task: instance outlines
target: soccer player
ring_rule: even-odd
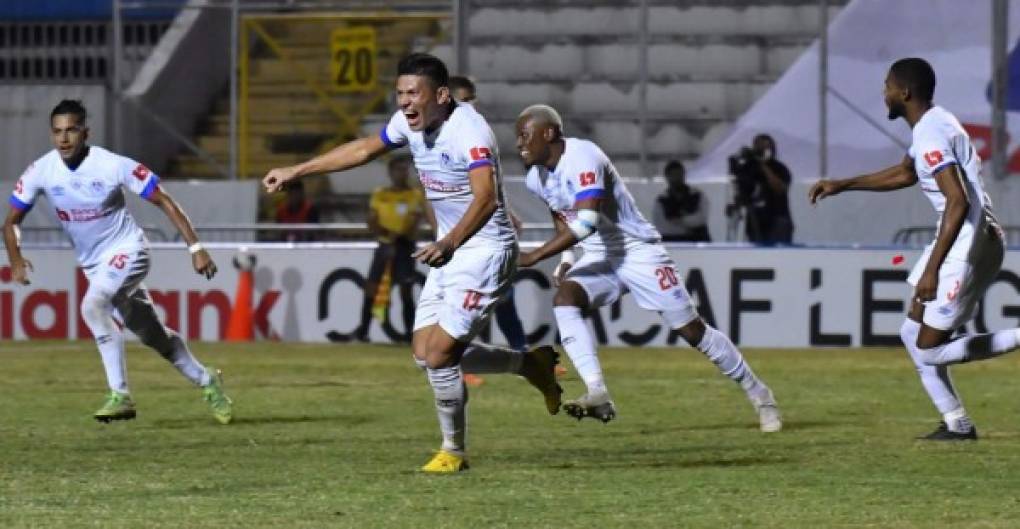
[[[554,279],[558,286],[554,299],[554,312],[564,348],[587,387],[587,392],[581,398],[563,403],[567,413],[576,418],[592,417],[607,422],[615,417],[616,410],[605,382],[597,355],[594,338],[583,317],[583,312],[613,303],[627,292],[633,292],[639,306],[659,313],[670,328],[678,331],[685,341],[706,355],[722,373],[739,384],[758,413],[761,431],[778,432],[782,426],[780,413],[772,392],[755,374],[728,337],[705,323],[697,313],[671,258],[660,242],[660,234],[641,214],[620,176],[604,152],[591,141],[563,136],[563,121],[554,109],[545,105],[534,105],[522,111],[516,123],[517,148],[527,170],[526,186],[549,206],[558,233],[536,250],[522,254],[519,266],[531,266],[551,256],[562,254],[561,263],[555,268]],[[583,248],[583,257],[574,264],[571,248],[577,244]]]
[[[354,140],[301,164],[271,170],[262,181],[268,192],[275,192],[288,181],[312,174],[346,170],[366,163],[392,149],[408,146],[438,223],[437,240],[414,253],[415,259],[432,267],[419,297],[411,346],[416,363],[426,370],[432,387],[443,440],[441,448],[423,468],[423,472],[446,473],[467,469],[465,437],[467,396],[462,372],[520,374],[543,393],[548,412],[555,413],[559,410],[561,392],[553,374],[557,356],[551,347],[540,348],[526,354],[471,341],[505,292],[516,268],[518,251],[516,237],[504,207],[499,158],[495,137],[484,118],[470,105],[457,103],[450,95],[448,71],[442,61],[428,54],[412,53],[397,64],[396,97],[399,108],[379,134]]]
[[[890,191],[912,186],[917,182],[939,216],[936,239],[927,246],[907,280],[914,290],[909,312],[900,330],[901,338],[917,369],[923,386],[942,417],[938,429],[919,439],[947,441],[977,439],[977,431],[965,410],[950,375],[947,365],[994,357],[1015,349],[1020,341],[1020,329],[1011,329],[988,334],[966,335],[953,339],[954,332],[973,317],[975,309],[999,271],[1004,257],[1004,243],[1002,230],[993,214],[991,201],[984,190],[981,175],[981,161],[967,133],[953,114],[932,102],[937,79],[931,65],[920,58],[903,58],[892,65],[885,79],[884,96],[890,121],[903,118],[912,129],[912,144],[901,162],[878,172],[840,180],[820,180],[808,191],[811,203],[847,191]]]
[[[137,162],[88,143],[87,111],[79,100],[63,100],[50,112],[51,138],[55,148],[34,162],[19,179],[9,201],[11,206],[3,226],[4,241],[15,281],[27,285],[32,265],[21,253],[16,230],[40,194],[47,196],[77,253],[77,259],[90,283],[81,305],[81,315],[96,341],[106,373],[110,392],[105,404],[93,415],[97,421],[104,422],[134,419],[137,412],[127,382],[124,336],[113,319],[115,310],[125,326],[172,364],[191,382],[202,388],[203,396],[218,421],[226,425],[232,418],[232,402],[224,393],[221,372],[204,366],[195,359],[184,340],[160,321],[143,281],[149,270],[149,245],[142,231],[125,208],[124,188],[157,205],[176,227],[187,244],[195,271],[211,280],[217,267],[200,243],[190,221],[175,200],[160,189],[158,176]]]

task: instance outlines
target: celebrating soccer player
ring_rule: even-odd
[[[543,393],[548,412],[558,412],[561,392],[554,375],[556,353],[546,346],[527,353],[471,342],[506,291],[517,264],[517,239],[504,205],[499,157],[495,138],[485,119],[471,105],[458,103],[451,97],[446,66],[432,55],[416,53],[403,58],[397,66],[396,96],[399,109],[378,135],[354,140],[301,164],[271,170],[262,181],[268,192],[277,191],[286,182],[306,175],[346,170],[366,163],[392,149],[409,146],[422,184],[437,219],[437,240],[415,253],[415,259],[432,267],[421,293],[415,317],[412,348],[416,363],[427,371],[434,395],[443,441],[441,449],[421,470],[436,473],[456,472],[467,468],[465,446],[467,394],[462,373],[519,373]]]
[[[920,183],[920,188],[939,215],[936,239],[928,245],[907,280],[914,288],[910,310],[900,330],[902,340],[917,368],[923,386],[943,418],[937,429],[921,439],[930,440],[968,440],[977,438],[977,431],[967,414],[949,374],[948,365],[993,357],[1016,349],[1020,343],[1020,329],[1010,329],[989,334],[967,335],[952,339],[954,332],[973,317],[976,307],[999,271],[1004,257],[1003,232],[993,214],[991,201],[984,190],[981,175],[981,161],[967,133],[953,114],[932,103],[937,78],[929,63],[919,58],[904,58],[892,64],[885,80],[884,96],[890,120],[903,118],[912,129],[912,145],[901,163],[875,173],[839,180],[820,180],[808,191],[811,203],[845,191],[892,191]]]
[[[559,286],[554,298],[554,312],[564,347],[587,387],[587,392],[580,398],[564,403],[564,409],[575,418],[591,417],[609,422],[617,413],[603,377],[592,334],[583,317],[585,311],[610,304],[631,291],[640,307],[659,313],[671,329],[676,329],[685,340],[704,354],[728,377],[740,384],[758,413],[762,432],[776,432],[782,427],[780,414],[771,390],[757,377],[728,337],[705,323],[697,313],[671,258],[660,242],[660,234],[638,211],[633,198],[605,153],[591,141],[563,136],[563,122],[553,107],[536,104],[524,110],[516,121],[517,147],[527,170],[526,186],[549,206],[558,234],[537,249],[521,255],[520,266],[529,266],[560,253],[562,258],[553,275]],[[573,245],[581,245],[583,257],[573,265]]]
[[[124,187],[159,207],[177,228],[188,245],[195,271],[210,280],[216,273],[216,266],[201,245],[189,219],[174,199],[160,189],[158,176],[139,163],[88,143],[87,111],[79,100],[63,100],[55,107],[50,116],[51,138],[55,148],[34,162],[19,179],[10,200],[11,206],[3,227],[3,235],[15,282],[28,285],[32,265],[20,252],[16,230],[40,194],[47,196],[76,251],[78,261],[89,281],[89,287],[81,303],[81,313],[98,346],[110,389],[107,401],[93,416],[100,422],[135,419],[136,410],[127,381],[123,334],[112,318],[116,309],[127,328],[176,367],[188,380],[203,388],[203,395],[217,420],[225,425],[232,420],[231,400],[224,394],[220,372],[207,368],[197,361],[182,338],[160,321],[143,281],[149,270],[149,246],[143,232],[125,208]]]

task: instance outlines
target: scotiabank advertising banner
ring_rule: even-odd
[[[687,287],[705,319],[744,346],[787,347],[898,345],[898,331],[911,291],[905,280],[920,251],[843,249],[670,248]],[[358,325],[365,278],[371,260],[373,244],[309,247],[253,247],[248,250],[257,257],[252,319],[259,338],[287,341],[347,342]],[[0,339],[70,339],[90,336],[80,318],[78,305],[87,287],[70,250],[28,250],[24,251],[35,267],[31,286],[14,285],[7,266],[0,265]],[[145,282],[168,325],[192,340],[216,341],[224,335],[239,277],[231,263],[237,248],[218,247],[211,251],[221,270],[211,282],[193,273],[188,252],[179,247],[152,250],[152,268]],[[591,322],[600,344],[626,346],[667,346],[684,343],[655,314],[640,309],[629,295],[592,315]],[[554,290],[548,275],[552,262],[545,267],[521,271],[516,278],[514,300],[531,344],[550,343],[557,339],[551,304]],[[969,329],[979,331],[1020,326],[1020,252],[1008,252],[1003,270],[988,292]],[[394,293],[390,309],[392,325],[373,322],[370,338],[377,342],[389,342],[402,332],[399,296]],[[503,337],[493,321],[481,338],[503,344]]]

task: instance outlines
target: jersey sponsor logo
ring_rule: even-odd
[[[924,154],[924,158],[929,167],[933,168],[943,162],[943,156],[941,152],[937,150],[933,150]]]
[[[590,171],[580,173],[579,178],[580,186],[585,187],[595,184],[596,180],[596,173]]]
[[[474,147],[470,149],[469,153],[472,161],[479,161],[485,159],[490,159],[492,156],[491,150],[486,147]]]
[[[64,210],[59,208],[55,208],[58,218],[64,222],[87,222],[96,220],[108,216],[113,210],[101,208],[72,208],[69,210]]]
[[[143,181],[152,173],[148,168],[141,164],[137,164],[139,165],[132,171],[132,175],[138,180]]]
[[[429,190],[447,193],[456,193],[464,191],[467,187],[465,186],[448,183],[431,176],[429,173],[422,172],[419,179],[423,187]]]

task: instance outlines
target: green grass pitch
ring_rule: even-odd
[[[739,390],[694,350],[606,349],[601,353],[620,416],[610,424],[546,415],[538,393],[517,377],[487,376],[485,385],[471,391],[469,447],[472,470],[453,476],[426,476],[415,472],[440,444],[430,389],[403,347],[265,344],[246,345],[196,344],[199,359],[224,370],[227,387],[235,402],[236,424],[220,427],[208,414],[199,394],[157,355],[134,344],[129,347],[130,380],[139,409],[138,420],[102,425],[90,419],[105,390],[99,358],[91,343],[0,343],[0,527],[200,528],[205,527],[499,528],[820,527],[1018,527],[1020,519],[1020,357],[957,367],[956,379],[983,438],[978,443],[924,444],[912,438],[935,427],[938,417],[925,397],[905,353],[897,349],[746,350],[756,371],[773,387],[787,420],[784,432],[768,435],[757,432],[755,415]],[[582,385],[571,372],[562,381],[570,398],[580,393]]]

